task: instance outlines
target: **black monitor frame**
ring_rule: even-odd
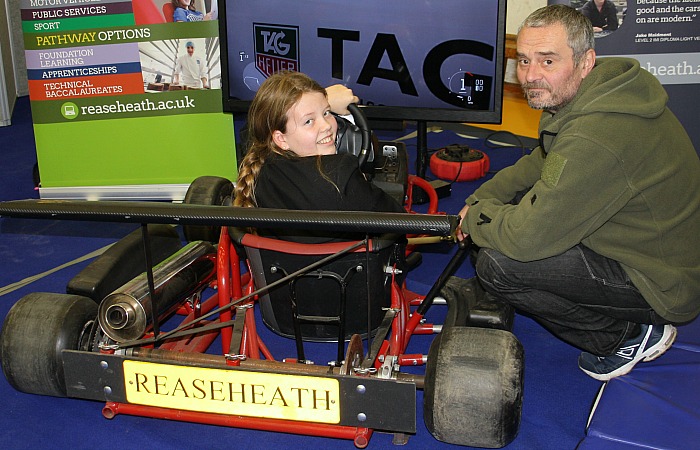
[[[449,107],[442,108],[388,105],[363,105],[362,110],[371,121],[417,121],[418,141],[418,156],[416,164],[416,171],[419,176],[424,176],[427,159],[427,122],[438,122],[500,124],[502,119],[503,86],[505,71],[505,57],[504,52],[506,32],[505,28],[506,8],[506,0],[492,0],[498,3],[496,42],[494,47],[477,41],[471,41],[475,45],[469,54],[481,56],[493,62],[495,69],[492,79],[493,98],[488,109]],[[237,114],[246,113],[251,101],[231,97],[230,90],[229,51],[227,15],[227,4],[233,0],[218,0],[222,73],[223,111]],[[351,88],[355,87],[352,85],[337,79],[338,83],[346,84]],[[400,13],[396,13],[395,20],[400,20]],[[319,17],[319,25],[323,24],[323,19]],[[469,33],[465,33],[465,39],[469,39]],[[436,10],[436,14],[444,13]],[[463,0],[467,5],[469,0]],[[444,87],[444,82],[438,80]],[[485,55],[493,57],[488,59]]]

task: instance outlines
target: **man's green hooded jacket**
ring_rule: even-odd
[[[624,58],[599,58],[595,67],[583,81],[575,98],[554,114],[544,112],[539,125],[540,146],[512,166],[502,170],[466,200],[470,207],[462,228],[480,246],[495,249],[513,259],[524,262],[555,256],[581,243],[595,252],[619,262],[649,304],[659,315],[673,322],[691,321],[700,311],[700,160],[686,132],[666,105],[668,97],[660,83],[635,60]],[[521,191],[528,192],[517,205],[508,203]]]

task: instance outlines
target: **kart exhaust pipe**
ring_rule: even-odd
[[[175,311],[184,300],[205,287],[215,276],[215,260],[216,250],[209,242],[197,241],[189,244],[153,268],[153,281],[157,303],[156,317],[160,321]],[[144,272],[104,298],[98,307],[98,322],[105,334],[116,342],[122,342],[141,338],[147,330],[151,329],[154,305],[149,291],[147,273]]]

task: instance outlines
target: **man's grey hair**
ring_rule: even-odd
[[[525,28],[537,28],[560,24],[563,26],[567,34],[567,44],[572,49],[574,64],[578,66],[587,51],[595,48],[595,43],[594,32],[590,20],[574,8],[564,5],[556,4],[540,8],[532,13],[526,18],[518,29],[518,33]]]

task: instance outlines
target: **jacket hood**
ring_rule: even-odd
[[[595,67],[582,82],[576,96],[564,107],[553,115],[543,114],[539,132],[545,131],[556,134],[561,126],[576,116],[597,113],[605,113],[628,114],[646,118],[652,118],[657,117],[663,113],[667,104],[668,96],[662,86],[651,73],[641,68],[637,60],[630,58],[611,57],[597,59]]]

